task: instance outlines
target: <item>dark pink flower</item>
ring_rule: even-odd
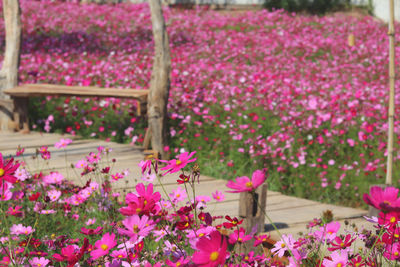
[[[197,152],[195,151],[189,154],[188,152],[187,152],[180,154],[177,159],[174,159],[169,161],[165,161],[161,160],[161,162],[164,162],[168,164],[164,167],[160,169],[162,170],[167,170],[167,172],[163,174],[165,175],[169,173],[173,173],[177,172],[185,167],[188,163],[193,162],[197,160],[197,158],[189,159]]]
[[[399,189],[392,187],[388,187],[384,189],[378,186],[373,186],[370,190],[370,195],[366,194],[364,194],[363,198],[366,203],[380,210],[387,211],[400,211],[400,200],[398,196]]]
[[[250,235],[246,235],[245,233],[245,229],[243,228],[239,228],[241,229],[236,230],[231,234],[229,236],[229,243],[231,244],[240,243],[244,243],[252,239],[252,236]]]
[[[4,180],[5,181],[6,181],[13,184],[17,182],[17,178],[14,175],[15,171],[17,170],[20,165],[19,163],[13,164],[14,159],[12,158],[9,160],[8,161],[4,160],[2,155],[0,152],[0,184],[2,184]]]
[[[236,178],[236,182],[232,181],[228,181],[227,185],[225,186],[235,190],[231,191],[226,191],[232,193],[237,193],[244,192],[249,191],[247,192],[253,191],[261,185],[263,184],[266,179],[264,172],[260,170],[256,170],[253,174],[251,179],[245,176]]]
[[[226,258],[228,254],[227,249],[227,243],[225,238],[217,231],[213,231],[209,236],[202,236],[196,244],[197,251],[194,254],[192,260],[197,266],[210,267],[214,267],[225,264]]]
[[[96,241],[95,245],[95,249],[90,253],[93,259],[95,260],[99,258],[108,254],[110,250],[110,249],[114,248],[117,244],[116,240],[115,239],[115,235],[114,233],[110,234],[111,233],[106,233],[100,240]]]

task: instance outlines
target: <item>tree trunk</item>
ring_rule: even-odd
[[[164,160],[167,156],[166,152],[164,152],[164,148],[167,144],[167,104],[169,95],[170,83],[170,77],[171,61],[169,43],[160,0],[149,0],[155,49],[151,79],[150,84],[150,88],[148,98],[148,124],[150,128],[152,149],[160,153]]]
[[[3,63],[2,67],[0,71],[0,100],[6,101],[9,97],[3,93],[3,90],[15,87],[18,83],[18,72],[20,57],[21,34],[22,30],[21,29],[20,6],[18,0],[3,0],[3,12],[5,23],[5,54]],[[7,129],[11,119],[5,112],[0,112],[0,129]]]

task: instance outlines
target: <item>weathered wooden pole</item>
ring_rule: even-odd
[[[10,128],[10,124],[12,121],[12,102],[10,101],[8,96],[3,93],[3,90],[15,87],[18,83],[18,72],[20,57],[21,35],[22,31],[20,13],[21,15],[19,0],[3,0],[3,12],[5,24],[5,53],[3,63],[0,72],[0,130],[5,130]]]
[[[267,193],[267,184],[265,183],[260,186],[254,192],[244,192],[240,193],[239,202],[239,216],[243,221],[242,227],[246,230],[245,234],[253,234],[257,233],[264,232],[265,220],[266,201]],[[253,241],[249,241],[239,247],[237,253],[247,253],[255,248],[253,246]]]
[[[389,8],[389,12],[390,16],[388,33],[389,37],[389,82],[390,90],[389,97],[388,120],[388,138],[387,163],[386,184],[390,185],[392,182],[393,157],[393,151],[394,129],[394,111],[395,89],[395,40],[394,17],[394,0],[390,0]]]
[[[170,86],[170,78],[171,62],[169,42],[168,36],[163,15],[161,0],[149,0],[155,51],[148,98],[148,123],[151,135],[151,139],[152,149],[160,153],[161,157],[165,159],[167,155],[163,148],[167,145],[167,108]]]

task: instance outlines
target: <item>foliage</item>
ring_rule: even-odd
[[[265,7],[271,10],[276,9],[284,9],[290,12],[299,12],[304,11],[308,12],[312,14],[323,14],[330,11],[335,11],[343,8],[350,5],[350,0],[265,0]]]

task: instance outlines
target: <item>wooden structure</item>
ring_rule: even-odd
[[[244,192],[240,193],[239,202],[239,215],[243,222],[242,226],[246,231],[246,235],[264,232],[265,220],[266,203],[267,191],[267,184],[265,183],[257,188],[254,193],[250,192]],[[253,243],[248,242],[243,246],[239,246],[239,253],[247,253],[253,249]]]
[[[51,96],[69,96],[92,97],[109,97],[133,99],[138,100],[137,111],[137,115],[141,116],[146,114],[148,90],[144,89],[126,89],[104,88],[92,87],[70,86],[47,84],[25,84],[20,86],[4,90],[3,92],[12,97],[12,103],[0,103],[2,105],[7,109],[11,109],[13,114],[14,130],[20,131],[29,132],[28,107],[29,99],[30,97]],[[149,133],[146,134],[148,137]]]

